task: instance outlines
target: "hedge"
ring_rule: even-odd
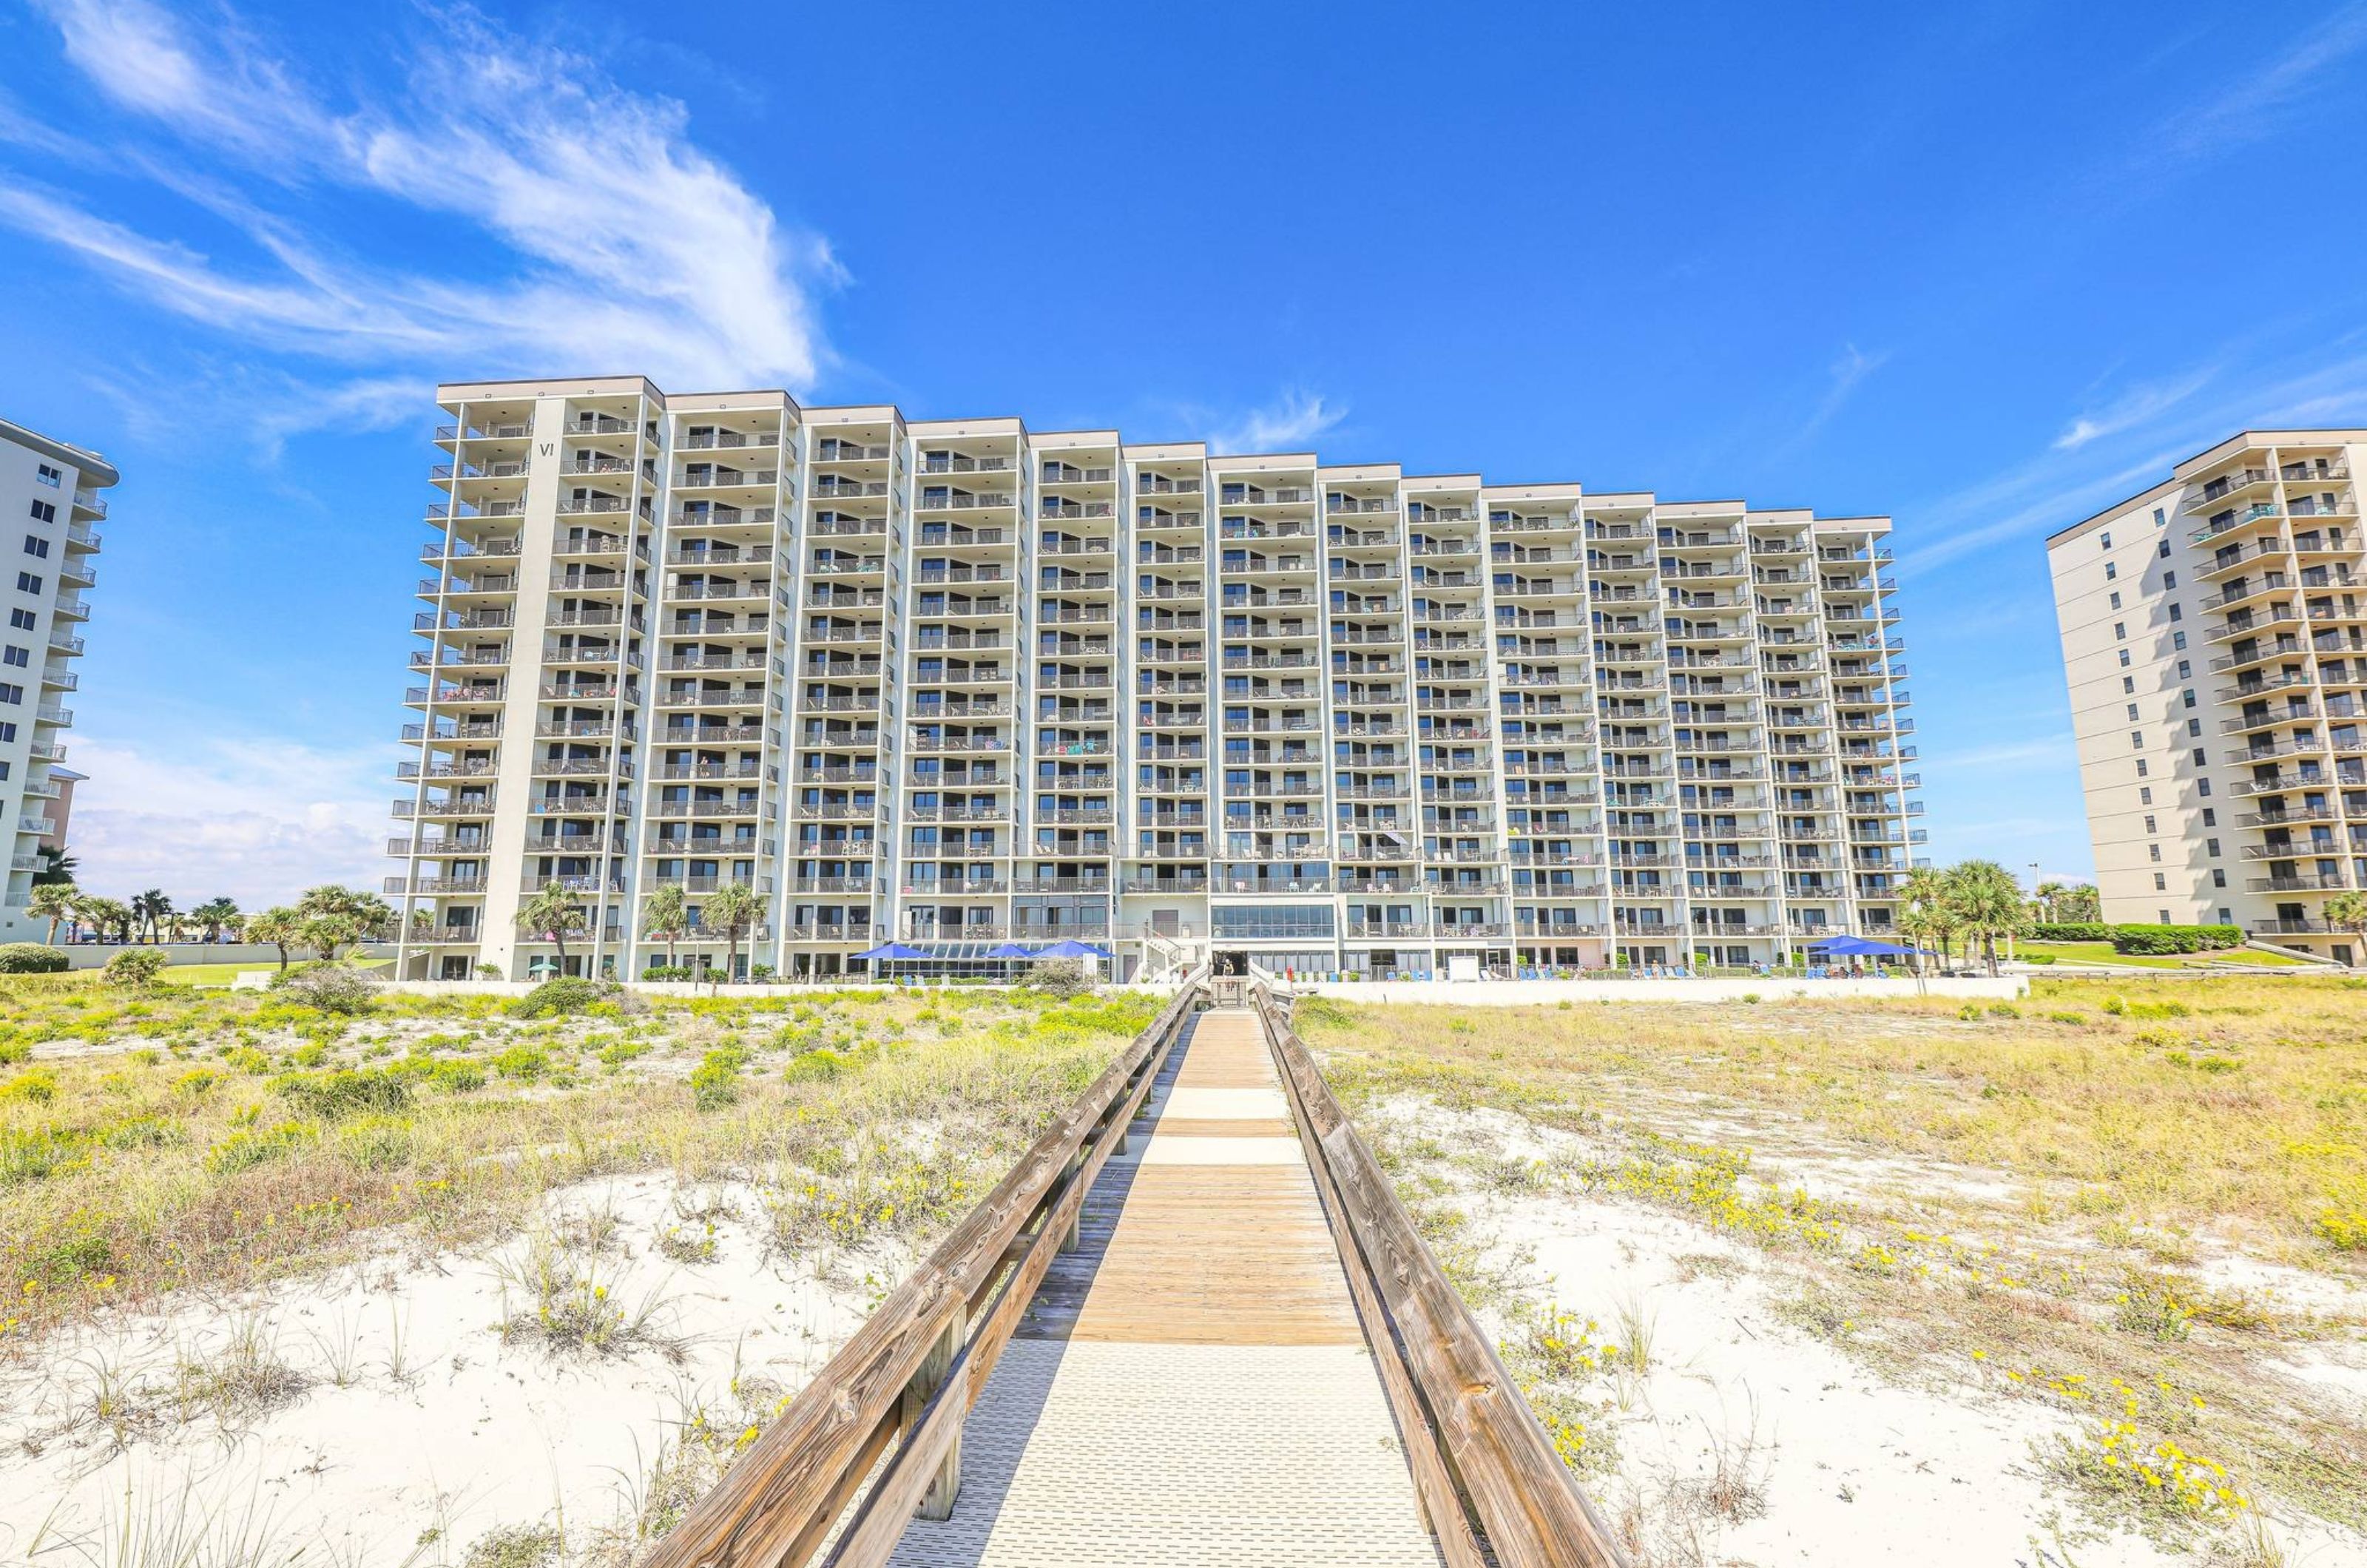
[[[2239,946],[2247,940],[2241,927],[2231,925],[2184,926],[2152,924],[2111,924],[2097,922],[2039,924],[2031,928],[2028,939],[2040,942],[2108,942],[2121,953],[2153,955],[2195,953]]]
[[[70,966],[69,957],[62,950],[39,943],[17,942],[0,944],[0,974],[39,974],[65,972]]]

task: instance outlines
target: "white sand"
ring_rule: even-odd
[[[0,1372],[0,1562],[19,1561],[41,1538],[44,1562],[82,1562],[121,1538],[130,1514],[214,1517],[216,1533],[266,1534],[287,1546],[320,1542],[340,1564],[459,1561],[470,1541],[496,1527],[563,1522],[571,1541],[622,1515],[680,1422],[702,1405],[722,1423],[742,1408],[729,1389],[736,1371],[770,1404],[801,1386],[847,1337],[891,1280],[826,1278],[819,1259],[764,1260],[753,1191],[701,1189],[734,1205],[738,1216],[717,1218],[715,1261],[679,1265],[656,1252],[655,1236],[675,1220],[672,1180],[654,1174],[585,1185],[554,1196],[549,1212],[560,1224],[604,1209],[618,1222],[603,1262],[617,1270],[612,1299],[636,1304],[654,1289],[664,1297],[657,1319],[674,1344],[604,1358],[503,1342],[504,1289],[493,1259],[523,1253],[517,1241],[488,1257],[446,1256],[414,1266],[391,1254],[329,1279],[277,1288],[243,1302],[190,1303],[163,1316],[116,1314]],[[226,1427],[212,1412],[164,1410],[124,1447],[91,1416],[105,1375],[169,1390],[179,1364],[213,1362],[242,1325],[261,1333],[311,1383],[279,1408]],[[356,1374],[347,1387],[332,1382],[340,1361]],[[881,1274],[900,1274],[901,1260],[877,1259]]]

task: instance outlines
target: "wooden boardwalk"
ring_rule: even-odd
[[[949,1520],[912,1519],[890,1560],[908,1568],[1140,1568],[1309,1564],[1433,1568],[1439,1562],[1276,1071],[1255,1014],[1244,1007],[1201,1013],[1160,1077],[1148,1105],[1150,1134],[1107,1163],[1084,1201],[1081,1247],[1053,1263],[964,1427],[959,1502]]]

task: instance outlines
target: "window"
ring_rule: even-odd
[[[17,574],[17,584],[18,591],[38,595],[43,592],[43,579],[38,575],[21,571]]]
[[[25,539],[24,552],[37,558],[45,558],[50,553],[50,541],[34,535],[28,535]]]
[[[22,704],[24,688],[19,684],[0,683],[0,703],[17,705]]]
[[[46,464],[37,465],[37,482],[52,489],[60,488],[62,480],[62,473],[60,469]]]
[[[2215,808],[2203,808],[2202,812],[2202,825],[2207,828],[2215,827]]]
[[[2142,750],[2144,745],[2142,730],[2131,731],[2131,738],[2134,749]]]
[[[2135,689],[2134,676],[2124,676],[2124,694],[2133,694]]]
[[[2174,623],[2182,620],[2182,605],[2176,602],[2171,602],[2168,607],[2168,618]]]
[[[2157,556],[2161,558],[2169,558],[2171,551],[2169,542],[2165,539],[2159,542],[2157,548]]]
[[[2117,611],[2123,607],[2122,595],[2116,591],[2110,595],[2110,607]]]
[[[2191,678],[2191,661],[2182,660],[2178,661],[2176,668],[2177,678],[2182,681]]]
[[[2154,815],[2148,814],[2143,818],[2145,831],[2150,835],[2158,831],[2157,819]]]
[[[2224,888],[2227,886],[2225,871],[2221,868],[2213,868],[2211,873],[2212,880],[2212,886],[2215,888]]]
[[[2177,584],[2176,571],[2170,570],[2164,573],[2163,586],[2165,590],[2176,589]]]
[[[2166,526],[2166,509],[2157,507],[2153,510],[2153,520],[2157,526]]]
[[[28,668],[29,664],[29,649],[17,645],[8,645],[0,649],[0,661],[10,667]]]
[[[2188,688],[2181,691],[2181,699],[2183,706],[2190,711],[2197,706],[2197,696],[2193,689]]]
[[[2198,747],[2193,749],[2191,753],[2192,763],[2197,767],[2203,767],[2207,765],[2207,754],[2205,749]]]
[[[55,518],[55,504],[36,500],[31,504],[29,515],[37,522],[46,524],[53,523]]]
[[[12,721],[0,721],[0,743],[13,742],[17,738],[17,725]]]
[[[2126,713],[2128,720],[2135,721],[2140,717],[2139,705],[2134,703],[2129,703],[2126,706]]]
[[[2121,667],[2127,668],[2131,663],[2131,656],[2130,651],[2124,649],[2119,651],[2119,663]]]
[[[2149,767],[2146,760],[2141,758],[2136,761],[2136,774],[2141,778],[2149,776]]]
[[[2111,533],[2107,531],[2101,535],[2101,547],[2108,550],[2112,547],[2112,542]]]
[[[2124,623],[2115,622],[2113,631],[2116,639],[2125,640],[2127,634]]]
[[[2197,781],[2197,791],[2200,795],[2208,797],[2212,792],[2210,780],[2206,778]]]
[[[2200,719],[2191,718],[2186,721],[2187,733],[2190,738],[2199,738],[2202,733]]]
[[[2206,854],[2212,858],[2219,858],[2222,853],[2221,844],[2219,840],[2214,837],[2206,839]]]
[[[2151,805],[2153,801],[2153,795],[2149,785],[2140,787],[2140,802],[2144,805]]]
[[[2108,581],[2116,580],[2117,574],[2117,568],[2116,563],[2107,562],[2105,568],[2105,577]]]
[[[2161,861],[2161,849],[2158,843],[2148,845],[2149,854],[2149,860],[2157,863]]]
[[[2154,877],[2155,891],[2166,891],[2166,878],[2163,873],[2155,873]],[[2170,924],[2168,909],[2159,910],[2161,924]]]
[[[32,630],[38,626],[38,613],[28,609],[17,608],[10,611],[9,626],[13,628],[22,630]]]
[[[2172,642],[2173,649],[2182,651],[2187,648],[2187,635],[2183,630],[2173,632]]]

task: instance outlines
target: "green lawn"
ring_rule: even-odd
[[[2168,969],[2207,968],[2219,962],[2273,966],[2304,966],[2302,960],[2247,948],[2226,949],[2212,954],[2148,955],[2119,953],[2109,942],[2050,942],[2022,941],[2016,942],[2016,955],[2028,961],[2051,956],[2056,963],[2102,964],[2135,967]]]
[[[261,962],[173,964],[164,972],[163,978],[168,983],[196,986],[230,986],[238,974],[256,971],[270,972],[277,968],[277,961],[267,959]],[[365,961],[357,965],[366,970],[384,969],[391,960]],[[299,968],[307,966],[305,961],[296,961],[289,966]]]

